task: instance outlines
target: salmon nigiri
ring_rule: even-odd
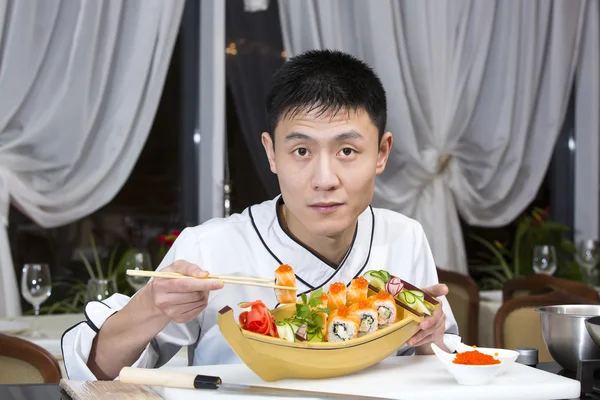
[[[296,287],[296,277],[292,267],[286,264],[281,264],[275,271],[275,281],[277,285],[288,286]],[[277,299],[280,304],[292,303],[296,303],[296,290],[275,289]]]
[[[334,310],[346,305],[346,287],[344,283],[340,282],[336,282],[331,284],[329,288],[328,301],[328,309]]]
[[[362,300],[367,300],[368,288],[369,283],[368,280],[361,276],[361,277],[353,279],[347,292],[347,298],[346,305],[350,306],[357,303]]]

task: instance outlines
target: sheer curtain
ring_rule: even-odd
[[[279,2],[284,44],[289,57],[309,49],[328,48],[343,50],[368,62],[380,76],[388,93],[388,129],[394,133],[393,151],[385,173],[377,182],[374,204],[404,213],[421,222],[430,242],[436,262],[442,268],[467,273],[467,263],[458,212],[469,225],[498,226],[508,224],[534,199],[545,174],[567,105],[580,46],[582,30],[588,4],[586,0],[520,1],[431,0],[413,1],[382,0],[374,2],[356,0],[298,0]]]
[[[0,215],[3,223],[0,231],[0,316],[14,316],[20,313],[19,290],[14,273],[6,227],[10,200],[42,227],[53,227],[66,224],[93,212],[111,200],[122,186],[134,165],[147,137],[159,100],[179,26],[184,0],[121,0],[107,1],[85,0],[76,1],[64,0],[0,0]]]

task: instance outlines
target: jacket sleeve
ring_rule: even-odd
[[[61,346],[65,369],[69,379],[93,381],[97,379],[87,366],[88,359],[94,339],[106,320],[127,305],[130,300],[128,296],[117,293],[102,301],[90,301],[85,305],[84,310],[85,319],[64,332],[61,339]],[[203,317],[202,312],[197,318],[187,323],[182,324],[171,322],[149,343],[132,366],[143,368],[157,368],[168,362],[182,347],[195,344],[199,338],[201,321]],[[157,271],[171,264],[176,260],[182,259],[202,267],[202,260],[198,244],[198,240],[190,228],[186,228],[179,236],[157,269]]]

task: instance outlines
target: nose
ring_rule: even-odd
[[[336,171],[334,163],[327,157],[320,157],[315,160],[315,167],[314,169],[311,183],[314,190],[321,191],[328,191],[333,190],[339,187],[340,181]]]

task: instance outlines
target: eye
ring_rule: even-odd
[[[301,157],[305,157],[308,153],[308,150],[305,148],[298,148],[294,150],[294,153]]]
[[[355,150],[351,148],[345,148],[341,151],[344,156],[350,156],[354,154],[355,152]]]

